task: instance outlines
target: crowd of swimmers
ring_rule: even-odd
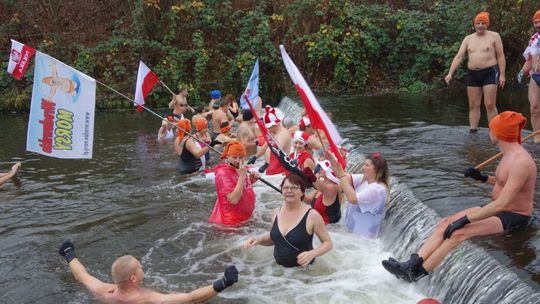
[[[247,237],[242,246],[247,249],[260,245],[274,247],[274,260],[283,267],[306,267],[334,248],[326,225],[343,225],[350,232],[365,238],[377,239],[386,210],[390,205],[389,170],[387,160],[378,152],[367,154],[359,175],[347,173],[334,154],[328,151],[328,142],[322,132],[313,127],[304,112],[298,123],[282,117],[270,106],[262,107],[262,99],[257,101],[256,113],[269,132],[293,161],[301,174],[288,172],[269,149],[250,109],[242,109],[234,96],[228,95],[223,98],[218,90],[211,91],[209,106],[192,108],[187,102],[188,90],[182,89],[169,104],[171,112],[163,121],[158,132],[159,141],[174,141],[174,151],[178,158],[178,171],[183,174],[195,174],[212,171],[216,190],[216,201],[208,221],[214,225],[235,226],[242,225],[252,217],[256,201],[253,184],[261,178],[261,174],[282,176],[280,188],[283,203],[272,211],[270,231],[257,236]],[[488,31],[489,13],[481,12],[473,21],[475,32],[464,39],[445,79],[448,84],[466,53],[468,57],[468,91],[470,110],[470,133],[477,132],[479,121],[479,105],[483,93],[488,114],[490,139],[501,151],[503,156],[493,175],[487,175],[473,167],[467,169],[463,176],[494,185],[490,202],[466,209],[442,219],[434,231],[405,262],[391,257],[381,262],[383,267],[398,278],[407,282],[414,282],[432,272],[456,246],[467,239],[510,231],[527,226],[532,212],[537,173],[535,161],[521,145],[521,132],[527,121],[521,113],[508,111],[498,114],[495,104],[496,86],[503,87],[505,83],[505,64],[501,39],[497,33]],[[74,243],[65,240],[58,252],[66,259],[73,274],[99,301],[110,303],[140,303],[197,302],[207,300],[238,281],[238,272],[234,265],[227,266],[222,277],[211,285],[197,289],[190,293],[164,294],[140,287],[144,274],[141,263],[133,256],[122,256],[113,263],[111,271],[114,284],[105,283],[89,274],[76,256]],[[532,17],[536,32],[524,54],[526,62],[520,76],[530,75],[529,93],[533,131],[539,130],[540,78],[540,10]],[[0,185],[15,175],[20,169],[20,163],[16,163],[8,173],[0,173]],[[320,244],[313,248],[313,235],[319,239]],[[347,158],[347,150],[341,146],[342,157]],[[259,168],[253,167],[258,159],[263,159]],[[211,152],[220,154],[218,159],[211,156]],[[539,143],[540,135],[533,139]]]

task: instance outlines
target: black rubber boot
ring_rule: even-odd
[[[424,262],[423,258],[417,255],[418,254],[413,254],[412,253],[411,258],[406,266],[406,272],[409,279],[409,282],[415,282],[419,280],[421,278],[429,274],[425,269],[423,266],[423,262]]]
[[[410,260],[406,262],[400,262],[391,257],[387,260],[383,260],[382,263],[383,267],[389,272],[396,276],[397,278],[405,281],[409,281],[409,277],[407,274],[406,270],[406,266],[409,262]]]
[[[429,274],[423,267],[423,259],[417,254],[411,254],[410,259],[406,262],[401,263],[394,259],[390,257],[389,259],[382,262],[384,268],[388,271],[393,274],[400,279],[409,282],[415,282],[421,278]]]

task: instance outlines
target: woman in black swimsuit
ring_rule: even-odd
[[[272,216],[272,220],[273,224],[270,232],[256,237],[249,238],[244,244],[244,248],[251,248],[257,245],[270,246],[274,246],[274,257],[277,263],[285,267],[295,267],[300,266],[305,267],[312,263],[315,258],[323,255],[332,249],[332,242],[321,215],[302,202],[305,191],[305,187],[303,179],[299,176],[295,174],[290,174],[282,181],[281,188],[284,201],[284,205],[274,210]],[[312,240],[314,234],[318,237],[321,244],[317,248],[313,248]]]

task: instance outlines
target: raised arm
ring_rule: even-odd
[[[85,286],[86,289],[90,291],[95,298],[101,298],[105,296],[109,291],[113,290],[117,287],[112,284],[105,283],[93,276],[88,273],[85,267],[76,257],[75,251],[75,247],[71,241],[67,240],[61,246],[59,250],[59,254],[65,258],[69,265],[71,271],[76,280]]]
[[[18,162],[17,163],[13,165],[10,171],[5,173],[0,173],[0,186],[2,186],[4,184],[17,174],[18,171],[20,170],[21,164],[22,163]]]
[[[239,201],[243,193],[243,189],[245,180],[247,176],[247,170],[245,167],[241,166],[238,170],[238,176],[239,174],[238,180],[232,192],[228,193],[226,196],[227,200],[234,205],[236,205]]]
[[[163,294],[155,292],[151,295],[151,303],[196,303],[205,302],[215,296],[220,292],[238,282],[238,271],[234,265],[231,265],[226,268],[224,272],[224,276],[220,279],[217,280],[211,285],[199,288],[189,293],[185,293]]]

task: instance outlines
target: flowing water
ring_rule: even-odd
[[[340,131],[353,149],[349,158],[351,171],[358,170],[364,153],[379,151],[389,160],[392,176],[392,203],[379,240],[366,240],[350,234],[340,225],[329,226],[335,248],[308,269],[286,269],[274,264],[272,249],[264,246],[245,251],[239,247],[248,236],[269,231],[271,210],[281,204],[280,195],[263,184],[256,184],[257,204],[253,218],[241,228],[221,228],[206,223],[215,201],[214,185],[200,176],[181,176],[175,171],[176,161],[171,144],[158,143],[155,138],[160,121],[149,113],[115,112],[98,112],[95,122],[94,158],[90,160],[64,160],[45,157],[25,152],[26,116],[0,115],[0,171],[8,170],[14,161],[23,161],[23,172],[0,192],[0,303],[93,303],[90,295],[73,278],[57,250],[64,239],[71,238],[77,247],[77,255],[94,276],[110,282],[110,264],[122,254],[132,254],[140,259],[145,270],[145,284],[161,291],[188,291],[211,282],[219,276],[226,265],[234,263],[240,270],[240,282],[219,295],[212,303],[413,303],[426,296],[434,296],[447,303],[539,303],[540,260],[537,256],[540,246],[537,218],[526,230],[485,240],[474,240],[459,247],[433,274],[416,284],[402,283],[384,271],[379,262],[391,255],[403,258],[418,248],[440,218],[467,207],[488,202],[490,187],[462,177],[463,169],[487,159],[498,151],[489,143],[487,128],[472,136],[468,136],[466,103],[462,97],[436,96],[327,96],[319,98],[326,110],[333,112]],[[499,110],[516,109],[528,114],[526,99],[520,96],[518,102],[502,101]],[[279,106],[286,115],[298,118],[299,106],[286,97]],[[540,146],[524,144],[531,154],[538,155]],[[280,177],[267,177],[270,182],[279,185]]]

